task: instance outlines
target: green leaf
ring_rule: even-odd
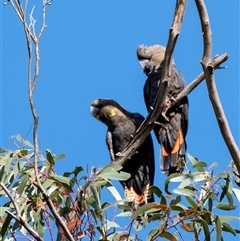
[[[238,216],[218,216],[222,223],[223,222],[238,221],[240,220],[240,217]]]
[[[101,197],[101,189],[98,187],[94,187],[90,186],[90,189],[92,193],[92,198],[93,196],[94,200],[96,200],[98,208],[99,207],[101,207],[101,199],[100,201]]]
[[[95,181],[94,179],[94,183],[93,181],[90,185],[95,187],[99,187],[107,185],[108,181],[109,180],[99,180]]]
[[[222,226],[221,221],[217,215],[216,214],[214,221],[216,225],[216,241],[217,241],[221,240],[222,234]]]
[[[187,152],[187,156],[188,158],[192,164],[192,165],[196,165],[198,163],[198,159],[192,156],[188,153]]]
[[[77,166],[75,167],[73,172],[76,177],[80,172],[82,172],[84,170],[82,166]]]
[[[176,188],[172,190],[173,192],[180,195],[189,196],[196,197],[196,195],[194,191],[184,188],[179,189],[181,188]]]
[[[187,196],[185,197],[187,201],[188,201],[191,206],[192,207],[196,210],[198,210],[198,204],[197,204],[189,197]]]
[[[223,210],[230,211],[231,210],[235,210],[236,209],[236,205],[231,205],[224,203],[219,203],[221,204],[217,204],[216,207],[217,208]]]
[[[0,153],[3,153],[8,151],[2,148],[0,148]]]
[[[210,196],[208,199],[208,208],[209,212],[212,212],[213,202],[212,198]]]
[[[193,165],[192,168],[196,169],[200,172],[205,172],[204,167],[207,167],[208,166],[207,163],[203,162],[198,162],[198,163]]]
[[[140,215],[146,212],[149,212],[164,210],[164,211],[169,208],[168,207],[167,205],[164,205],[156,203],[152,202],[154,203],[149,203],[142,206],[138,208],[137,209],[132,215],[131,219],[133,220],[137,218]],[[153,209],[155,210],[150,210]]]
[[[147,241],[152,241],[154,237],[158,234],[159,230],[158,229],[155,229],[151,230],[151,231],[148,236],[147,239]]]
[[[163,204],[167,205],[167,201],[165,197],[164,196],[163,194],[161,197],[160,203]]]
[[[181,173],[173,173],[175,174],[171,174],[170,176],[167,176],[169,177],[165,180],[164,189],[167,194],[171,195],[171,192],[168,191],[168,186],[171,180],[175,178],[178,178],[179,176],[180,180],[182,176],[184,179],[184,175]],[[183,178],[182,180],[184,180]]]
[[[223,231],[232,233],[235,237],[236,236],[236,232],[233,227],[229,224],[224,222],[222,222],[222,227],[223,225],[222,229]]]
[[[48,190],[47,189],[47,193],[50,197],[56,190],[59,190],[59,186],[53,184],[53,186],[52,184]]]
[[[183,188],[191,184],[199,182],[206,181],[208,177],[207,173],[197,172],[193,172],[195,173],[192,173],[184,175],[185,178],[179,186],[178,188]]]
[[[3,176],[4,178],[5,170],[5,165],[4,165],[0,167],[0,182],[2,182]]]
[[[55,161],[54,163],[54,158],[50,151],[51,150],[46,150],[46,155],[47,159],[51,166],[55,166],[54,165]]]
[[[99,211],[100,209],[101,208],[97,205],[97,201],[93,198],[91,197],[87,197],[86,199],[87,203],[91,206],[96,210]]]
[[[28,154],[28,150],[24,149],[20,150],[19,154],[22,156],[27,156]]]
[[[49,179],[55,180],[55,181],[69,185],[70,183],[70,179],[66,177],[57,175],[51,175],[50,174]]]
[[[57,161],[62,159],[66,157],[66,154],[60,154],[56,156],[54,156],[54,160]]]
[[[106,172],[99,174],[99,178],[100,177],[113,180],[121,180],[123,181],[129,179],[131,175],[129,173],[123,172],[111,171],[113,172]]]
[[[171,204],[171,209],[175,211],[179,211],[179,212],[183,211],[187,209],[184,205],[178,204],[177,205],[173,205],[173,207]]]
[[[202,225],[205,236],[205,240],[208,241],[210,241],[210,234],[207,222],[205,220],[201,219],[195,219],[194,221],[198,222],[196,223],[201,223]],[[219,239],[218,241],[220,241]]]
[[[98,172],[98,176],[104,178],[115,180],[126,180],[132,176],[128,173],[124,172],[120,172],[120,171],[122,168],[123,167],[119,166],[107,165],[109,166],[105,166],[102,170],[99,171],[101,172]]]
[[[148,189],[153,193],[155,194],[160,198],[162,195],[162,191],[156,186],[152,186]]]
[[[39,236],[43,238],[44,237],[45,229],[44,223],[42,219],[42,218],[38,221],[37,226],[37,228],[38,234],[41,235]]]
[[[115,165],[117,166],[115,166],[110,164],[111,165],[108,165],[106,166],[97,173],[98,175],[101,174],[112,172],[118,171],[122,169],[124,167],[120,166]]]
[[[216,175],[218,178],[224,179],[229,177],[229,174],[226,172],[222,173],[220,173]]]
[[[205,212],[202,214],[201,215],[202,219],[206,221],[208,225],[212,225],[212,222],[211,215],[208,210],[204,209]]]
[[[2,240],[5,240],[5,238],[7,234],[10,227],[10,223],[12,219],[12,216],[8,214],[7,215],[5,219],[0,232],[1,234]]]
[[[43,183],[43,185],[44,189],[48,189],[54,182],[54,180],[48,179]],[[49,193],[49,195],[50,195],[50,194]]]
[[[24,166],[25,164],[25,162],[18,162],[14,165],[13,170],[13,174],[15,178],[20,172]]]
[[[28,140],[24,140],[19,133],[16,137],[16,139],[20,142],[25,146],[30,146],[28,147],[34,148],[34,147]]]
[[[217,162],[213,162],[211,165],[211,167],[218,167],[218,163]]]
[[[9,172],[10,167],[12,160],[12,159],[9,154],[8,154],[4,156],[2,160],[4,163],[5,167],[5,171],[8,172]]]
[[[23,192],[26,187],[26,184],[29,179],[29,176],[27,175],[23,175],[25,176],[21,179],[23,180],[20,180],[20,183],[17,189],[17,191],[19,195],[22,195]]]

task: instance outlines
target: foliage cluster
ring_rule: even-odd
[[[141,230],[153,222],[153,227],[146,240],[156,240],[160,237],[173,241],[183,237],[183,231],[191,233],[196,240],[211,240],[211,236],[215,235],[217,240],[223,240],[224,232],[228,232],[235,236],[240,232],[240,230],[234,228],[229,222],[240,220],[239,216],[218,215],[219,210],[231,211],[236,209],[234,202],[234,194],[240,201],[240,194],[238,189],[233,188],[233,173],[234,167],[230,165],[224,173],[213,174],[218,163],[213,163],[209,168],[206,163],[188,155],[189,163],[192,167],[192,171],[187,171],[183,173],[173,174],[166,179],[163,192],[159,187],[154,186],[150,188],[157,198],[155,202],[144,205],[133,211],[129,206],[125,205],[119,193],[110,180],[126,180],[130,175],[121,171],[121,166],[108,166],[98,169],[92,168],[90,175],[84,175],[83,167],[75,167],[73,171],[64,173],[63,176],[57,175],[54,169],[55,162],[65,157],[65,154],[55,155],[48,149],[45,156],[39,155],[38,170],[41,182],[51,200],[61,216],[65,221],[68,228],[76,240],[85,237],[93,241],[97,236],[102,240],[141,240]],[[0,166],[1,205],[0,210],[0,223],[2,240],[12,240],[22,237],[30,238],[32,234],[22,223],[29,225],[43,239],[47,231],[53,241],[54,237],[53,231],[56,221],[44,197],[37,187],[34,172],[34,167],[32,163],[33,153],[33,145],[19,135],[12,139],[19,149],[13,151],[1,149]],[[104,189],[108,190],[114,198],[114,202],[104,201],[102,194]],[[119,218],[130,218],[129,227],[120,227]],[[180,183],[170,191],[169,184]],[[107,217],[112,216],[108,213],[115,213],[111,221]]]

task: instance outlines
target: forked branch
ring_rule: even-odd
[[[240,152],[238,147],[235,141],[230,128],[220,100],[215,82],[214,73],[214,69],[212,61],[211,63],[212,49],[212,36],[210,22],[205,4],[203,0],[195,0],[199,15],[203,34],[203,39],[204,49],[203,53],[202,62],[201,62],[206,80],[209,95],[215,114],[221,133],[230,153],[235,164],[239,174],[240,174]]]
[[[126,163],[136,151],[138,147],[143,143],[139,141],[141,137],[142,139],[142,135],[146,137],[153,128],[154,127],[154,123],[150,123],[146,121],[148,117],[146,119],[139,128],[136,132],[132,140],[128,145],[121,155],[119,155],[119,158],[117,162],[114,162],[114,165],[122,165]],[[205,79],[204,72],[203,72],[197,76],[188,86],[181,91],[175,99],[175,102],[171,102],[171,105],[167,108],[171,108],[175,103],[177,103],[186,96],[190,93]],[[213,68],[215,69],[219,69],[220,65],[227,60],[229,56],[225,53],[220,56],[215,58],[212,63]],[[135,141],[136,136],[137,137],[137,141]]]
[[[164,114],[169,107],[166,103],[167,89],[169,73],[170,65],[175,45],[180,31],[183,18],[187,2],[187,0],[177,0],[176,3],[175,13],[173,19],[172,27],[170,29],[168,42],[166,47],[165,58],[163,64],[163,73],[161,78],[160,85],[158,91],[153,108],[153,109],[139,128],[134,135],[133,138],[127,146],[122,153],[119,153],[119,159],[113,165],[122,165],[135,153],[137,149],[144,141],[151,130],[153,129],[155,121],[156,121],[160,114]]]

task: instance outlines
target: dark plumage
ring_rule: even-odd
[[[117,158],[116,154],[123,151],[137,129],[143,121],[144,117],[138,113],[133,113],[129,112],[113,100],[105,99],[97,99],[92,102],[90,110],[94,117],[107,125],[108,129],[107,131],[106,140],[112,162],[114,162]],[[140,205],[154,201],[153,195],[148,188],[153,185],[155,168],[153,143],[150,133],[143,144],[139,147],[137,151],[126,164],[124,164],[122,171],[132,174],[131,177],[125,181],[120,181],[125,191],[125,196],[126,196],[128,205],[135,209]]]
[[[161,146],[161,154],[160,167],[164,174],[169,175],[176,172],[182,172],[185,165],[186,141],[186,137],[188,126],[188,99],[186,96],[178,103],[168,110],[166,114],[167,119],[160,115],[155,125],[154,130],[157,139]],[[148,111],[152,110],[157,93],[162,72],[162,63],[164,59],[165,51],[165,47],[159,45],[149,46],[140,45],[137,50],[137,56],[140,62],[140,64],[148,78],[147,79],[144,86],[144,99]],[[185,87],[185,82],[183,77],[175,67],[174,63],[172,60],[171,69],[171,74],[168,86],[167,97],[171,100],[179,94]]]

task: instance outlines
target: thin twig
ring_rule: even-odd
[[[4,191],[11,201],[15,209],[16,213],[16,215],[8,211],[5,211],[15,219],[21,223],[24,227],[36,240],[40,241],[44,241],[38,234],[38,233],[34,231],[30,225],[22,218],[21,213],[19,207],[16,202],[16,198],[15,200],[13,196],[12,196],[10,192],[4,184],[5,183],[0,182],[0,185]]]
[[[38,128],[38,122],[39,118],[36,111],[34,104],[33,94],[38,80],[39,72],[40,61],[39,46],[39,41],[42,34],[46,26],[45,19],[45,13],[46,7],[51,1],[45,2],[47,1],[43,0],[43,22],[42,27],[37,38],[35,35],[35,27],[34,25],[35,21],[32,15],[33,13],[33,8],[30,15],[30,25],[27,24],[26,19],[26,12],[28,0],[25,1],[24,12],[21,5],[20,0],[10,0],[10,2],[23,24],[26,38],[28,54],[28,94],[30,106],[32,114],[34,121],[33,133],[34,155],[34,169],[36,181],[34,184],[40,191],[42,194],[57,223],[61,228],[66,236],[68,240],[75,241],[71,234],[66,225],[56,210],[50,198],[43,187],[39,178],[38,161],[39,146],[38,143],[38,136],[37,132]],[[35,57],[36,59],[34,71],[33,80],[32,79],[32,64],[33,60],[32,45],[33,43],[35,47],[34,50]],[[31,27],[32,29],[33,32],[31,32]]]
[[[212,36],[209,17],[208,16],[207,10],[203,0],[195,0],[199,15],[200,18],[203,35],[204,50],[201,64],[202,64],[203,69],[206,80],[209,95],[215,114],[221,133],[230,153],[235,164],[239,174],[240,174],[240,152],[238,147],[235,141],[230,128],[220,100],[215,82],[213,65],[211,61],[212,49]]]

